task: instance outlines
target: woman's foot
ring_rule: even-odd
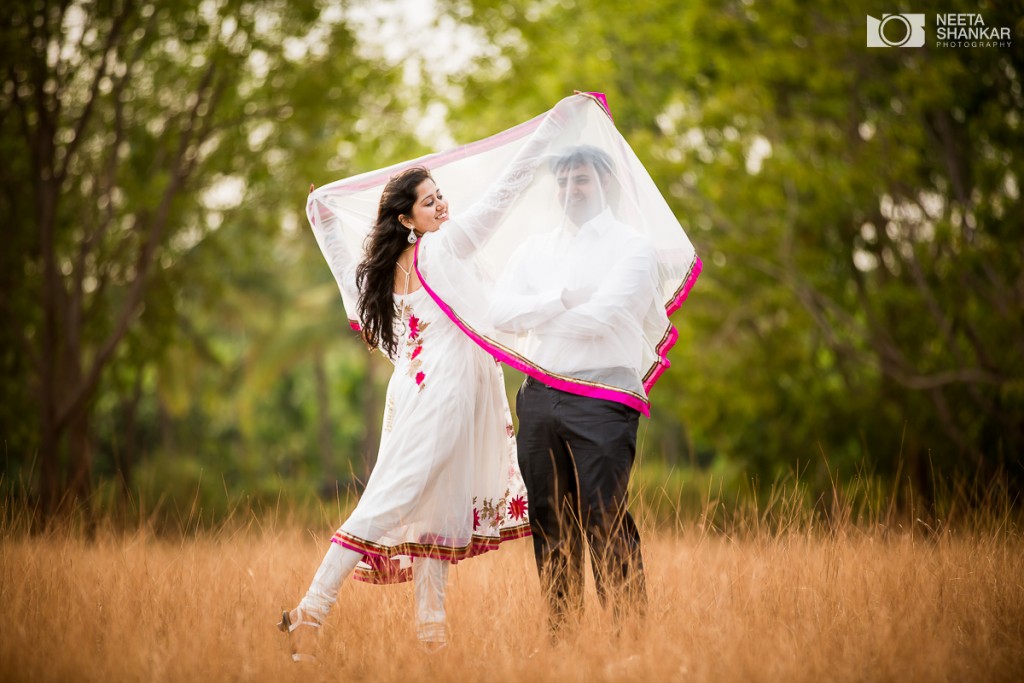
[[[417,627],[417,636],[422,650],[429,654],[434,654],[446,648],[448,644],[447,641],[447,632],[446,625],[442,622],[432,622],[430,623],[420,623]]]
[[[319,621],[303,611],[300,606],[290,611],[283,611],[281,620],[277,625],[280,630],[288,634],[292,660],[296,662],[317,662],[314,652],[316,648],[316,636],[321,625]]]

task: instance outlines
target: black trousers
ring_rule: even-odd
[[[643,612],[646,605],[646,590],[638,530],[627,508],[629,475],[635,456],[639,412],[619,403],[565,393],[528,378],[518,393],[516,403],[519,420],[518,458],[529,496],[529,515],[540,582],[550,604],[550,624],[554,631],[582,611],[584,578],[583,539],[588,542],[597,591],[603,605],[611,604],[617,618],[628,612]]]

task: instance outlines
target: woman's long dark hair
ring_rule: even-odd
[[[363,339],[371,348],[380,346],[391,358],[396,356],[398,344],[394,328],[397,307],[393,296],[396,264],[400,255],[408,246],[409,229],[403,226],[399,220],[400,214],[410,217],[417,197],[417,188],[425,180],[433,178],[425,167],[412,167],[393,176],[384,188],[380,201],[377,218],[365,244],[366,257],[358,266],[356,272],[356,284],[360,294],[358,307]]]

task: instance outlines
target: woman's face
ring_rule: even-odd
[[[433,180],[428,178],[422,181],[417,187],[417,198],[412,208],[411,216],[405,215],[399,216],[404,227],[413,229],[420,234],[437,231],[443,222],[448,220],[448,205]]]

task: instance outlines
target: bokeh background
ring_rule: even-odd
[[[871,506],[898,506],[941,517],[944,501],[983,501],[994,484],[1015,501],[1024,472],[1024,229],[1020,190],[1024,144],[1024,4],[1017,2],[558,0],[164,0],[9,0],[0,6],[0,484],[5,513],[29,509],[38,521],[69,513],[172,529],[216,523],[239,512],[344,504],[373,466],[389,364],[349,331],[333,279],[303,218],[309,184],[320,184],[492,134],[540,113],[574,90],[604,91],[618,127],[646,165],[704,260],[704,272],[674,321],[682,334],[641,429],[641,456],[634,481],[641,499],[670,501],[677,516],[692,501],[767,496],[781,482],[794,483],[810,508],[841,490]],[[928,39],[923,48],[866,48],[866,16],[926,11]],[[1010,28],[1009,45],[936,46],[935,13],[980,13],[986,26]]]

